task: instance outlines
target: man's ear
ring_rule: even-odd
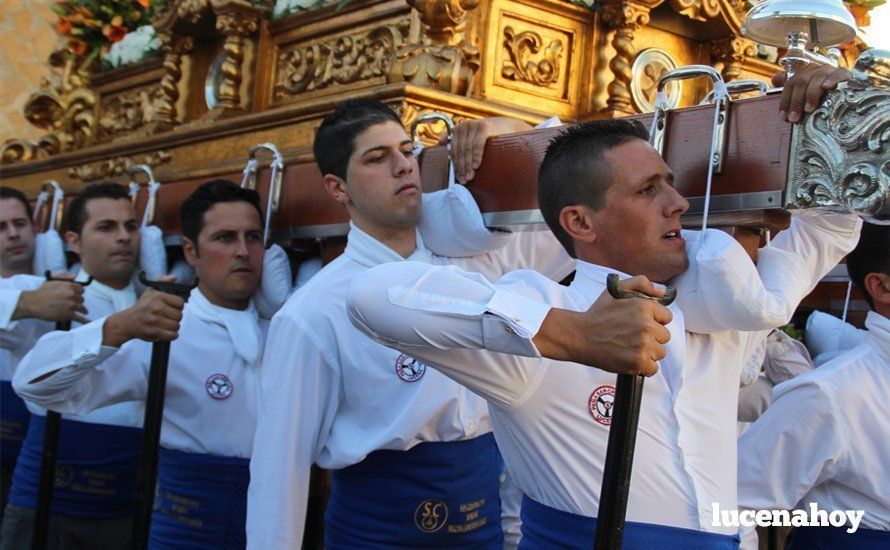
[[[589,207],[582,205],[570,205],[563,208],[560,213],[559,219],[560,224],[572,240],[585,243],[591,243],[595,241],[597,236],[594,229],[594,214]]]
[[[890,275],[874,272],[866,275],[864,281],[864,285],[867,291],[871,296],[875,303],[881,303],[886,305],[890,305]]]
[[[325,189],[332,198],[344,205],[351,202],[346,186],[345,180],[333,174],[325,174],[323,177],[324,185]]]
[[[76,232],[72,231],[65,231],[65,238],[67,243],[70,247],[72,251],[78,255],[82,255],[82,252],[80,240],[80,236]]]
[[[184,256],[188,264],[194,269],[196,265],[199,256],[196,244],[191,240],[187,238],[183,237],[182,245]]]

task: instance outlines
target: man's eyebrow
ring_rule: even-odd
[[[368,149],[362,153],[362,157],[368,154],[369,153],[377,151],[384,152],[388,152],[390,149],[390,147],[383,145],[379,145],[381,146],[376,146]]]

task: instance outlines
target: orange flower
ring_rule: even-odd
[[[111,26],[121,26],[123,23],[123,18],[119,15],[115,15],[112,19],[110,23]]]
[[[113,25],[107,25],[102,29],[103,34],[109,41],[113,43],[118,42],[122,39],[127,32],[127,30],[125,27]]]
[[[68,48],[73,54],[77,56],[81,56],[85,53],[87,46],[86,42],[83,41],[76,38],[68,38]]]
[[[136,2],[144,8],[146,8],[146,9],[150,7],[150,0],[136,0]]]
[[[55,26],[57,33],[63,36],[67,36],[71,32],[72,26],[71,21],[67,18],[61,17]]]

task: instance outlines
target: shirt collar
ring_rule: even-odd
[[[881,315],[874,311],[870,311],[867,316],[865,324],[868,329],[871,340],[880,353],[881,351],[885,356],[890,357],[890,318]]]
[[[618,275],[620,279],[624,279],[630,276],[616,269],[593,264],[579,259],[575,259],[576,270],[574,278],[570,286],[582,294],[589,297],[591,305],[596,300],[606,285],[606,280],[608,275],[613,273]]]
[[[404,258],[393,250],[357,227],[354,223],[350,220],[350,230],[348,234],[345,254],[353,260],[362,265],[369,268],[378,265],[395,261],[418,261],[426,263],[430,263],[430,258],[419,232],[415,228],[417,247],[408,258]]]
[[[244,311],[225,308],[211,303],[196,286],[190,294],[187,306],[191,314],[204,323],[215,324],[224,328],[232,344],[235,354],[249,365],[254,365],[261,356],[263,341],[263,335],[259,327],[259,318],[252,300]]]

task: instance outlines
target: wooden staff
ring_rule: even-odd
[[[139,466],[135,497],[136,503],[132,535],[131,547],[140,550],[145,550],[148,545],[151,516],[153,508],[158,465],[158,450],[163,417],[163,413],[170,348],[170,341],[153,342],[140,452]],[[150,281],[145,278],[145,272],[140,272],[139,279],[142,284],[158,291],[178,296],[186,300],[197,282],[189,285],[158,281]]]
[[[42,451],[40,473],[31,548],[35,550],[43,550],[47,549],[52,496],[54,486],[61,420],[60,413],[46,409],[43,447]],[[85,282],[80,282],[67,279],[54,278],[49,270],[45,273],[46,281],[63,281],[86,286],[92,282],[92,276]],[[69,331],[71,327],[71,321],[60,321],[55,324],[55,331]]]
[[[599,550],[617,550],[621,548],[622,543],[635,447],[644,380],[644,375],[618,375],[601,489],[594,549]],[[676,297],[676,289],[669,287],[662,298],[651,297],[640,292],[621,290],[618,285],[619,280],[617,274],[610,274],[607,279],[607,288],[611,296],[616,299],[639,298],[657,301],[666,306],[673,302]]]

